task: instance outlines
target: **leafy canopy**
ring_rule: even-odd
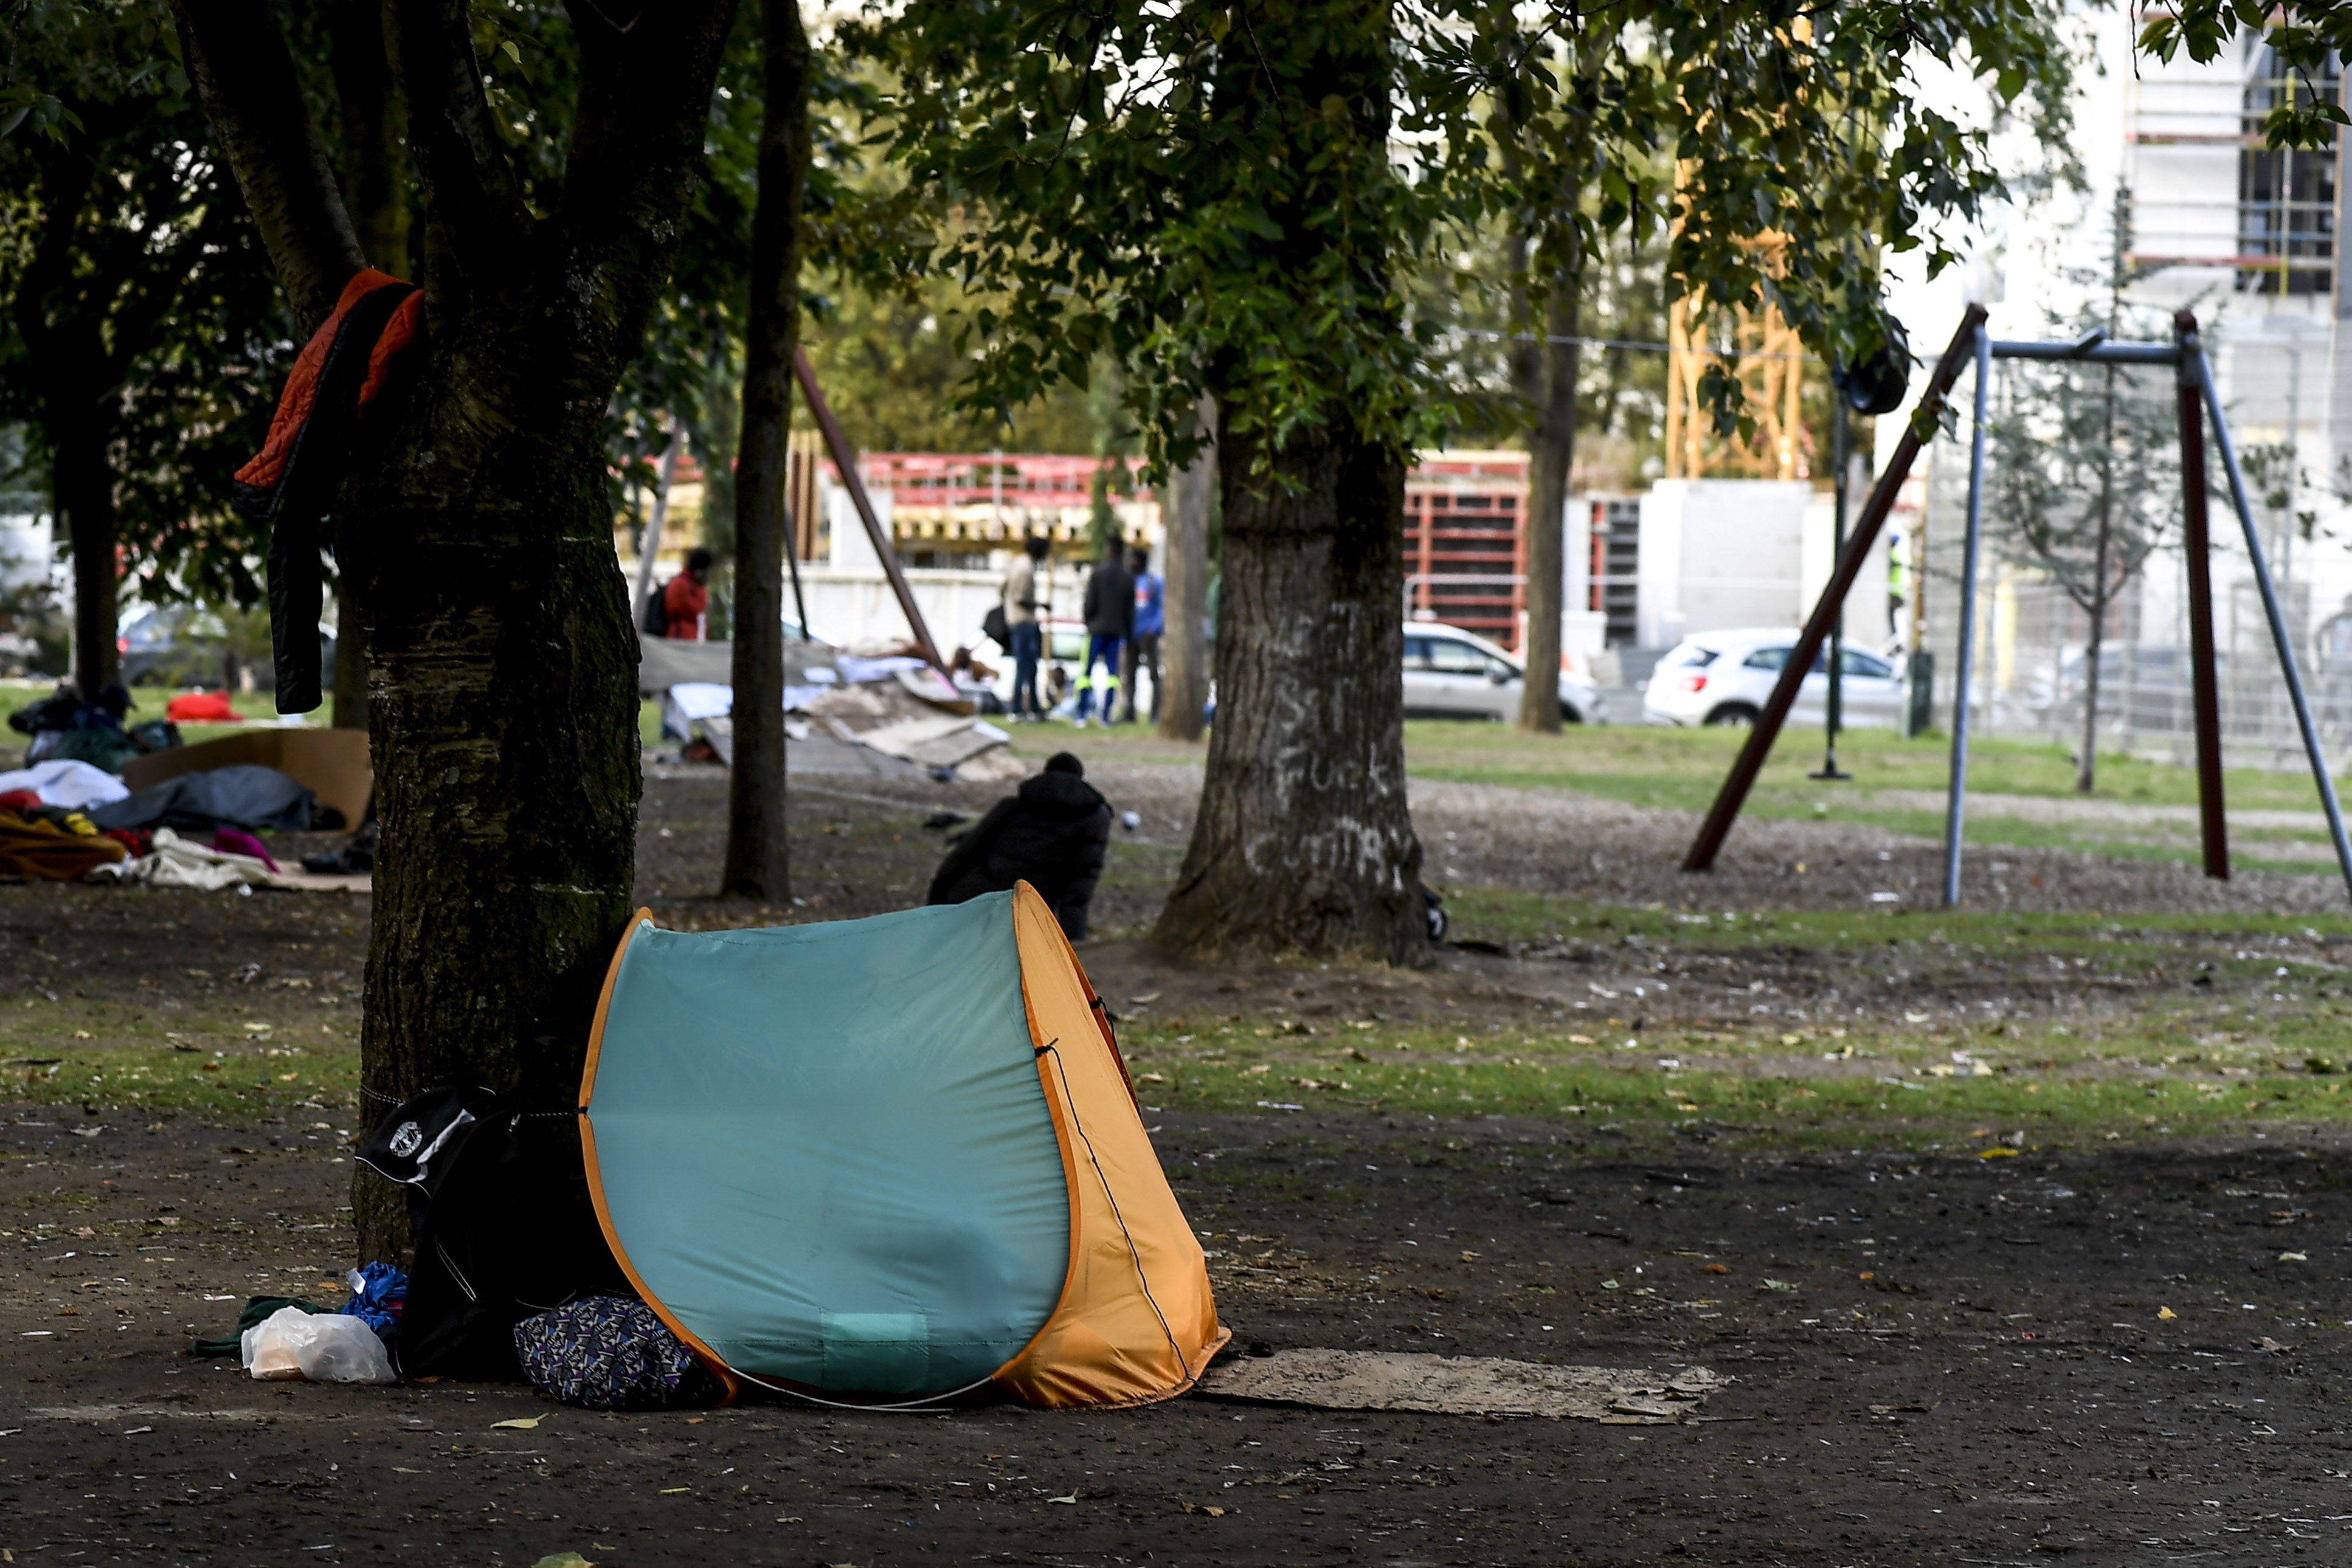
[[[1576,9],[1465,0],[1386,5],[1288,0],[1239,5],[1169,0],[913,0],[853,37],[894,83],[877,109],[877,132],[913,185],[956,216],[929,243],[875,262],[953,276],[989,300],[967,323],[978,356],[967,402],[1007,409],[1109,354],[1129,368],[1128,400],[1155,457],[1185,456],[1190,410],[1205,389],[1267,449],[1337,420],[1399,449],[1437,439],[1464,412],[1434,351],[1439,329],[1410,309],[1401,276],[1444,277],[1480,225],[1509,216],[1556,253],[1594,254],[1601,234],[1671,227],[1670,275],[1704,308],[1775,301],[1815,349],[1848,363],[1901,335],[1881,306],[1879,256],[1925,246],[1933,271],[1954,260],[1937,220],[1967,217],[2004,189],[1986,134],[1935,109],[1913,68],[1929,57],[1951,63],[2062,141],[2070,71],[2056,0],[1869,0],[1829,9],[1759,0],[1623,0]],[[1709,389],[1725,418],[1739,396],[1727,378]]]

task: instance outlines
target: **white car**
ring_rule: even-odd
[[[1405,717],[1413,718],[1474,718],[1514,722],[1518,716],[1525,676],[1521,663],[1502,648],[1465,630],[1433,622],[1409,622],[1404,628],[1403,687]],[[1605,703],[1592,685],[1562,670],[1558,687],[1562,721],[1569,723],[1602,722],[1606,717]]]
[[[1797,628],[1765,628],[1704,632],[1686,638],[1659,660],[1643,689],[1644,723],[1664,726],[1748,726],[1759,716],[1799,637]],[[1906,694],[1901,671],[1887,659],[1848,643],[1843,650],[1841,702],[1842,725],[1857,727],[1896,727],[1901,721]],[[1793,723],[1824,724],[1828,687],[1826,646],[1801,684],[1790,717]]]

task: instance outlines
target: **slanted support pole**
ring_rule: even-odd
[[[2210,363],[2200,350],[2193,354],[2195,370],[2222,461],[2282,670],[2348,892],[2352,892],[2352,841],[2347,841],[2342,812],[2301,678],[2291,639],[2274,588],[2248,497],[2243,477],[2220,402]]]
[[[2194,314],[2185,310],[2176,313],[2175,329],[2182,357],[2176,371],[2184,496],[2184,550],[2200,804],[2204,873],[2210,879],[2227,880],[2230,874],[2227,839],[2211,588],[2210,526],[2200,375],[2201,350]]]
[[[845,437],[823,395],[804,350],[794,347],[793,371],[856,508],[874,547],[923,658],[945,677],[947,671],[899,564],[892,541],[878,522]]]
[[[1832,622],[1864,565],[1922,447],[1922,430],[1932,431],[1946,399],[1970,357],[1987,315],[1982,305],[1971,305],[1940,361],[1888,465],[1865,505],[1825,587],[1759,717],[1682,864],[1685,873],[1710,870],[1795,701],[1804,677],[1822,651]]]
[[[1991,342],[1988,332],[1979,325],[1974,341],[1975,377],[1969,479],[1967,504],[1960,609],[1955,675],[1954,711],[1944,852],[1942,903],[1947,909],[1958,905],[1968,760],[1969,689],[1972,673],[1981,533],[1983,469],[1989,402]]]

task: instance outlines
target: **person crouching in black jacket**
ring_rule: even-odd
[[[933,879],[927,901],[932,904],[959,904],[987,893],[1011,890],[1018,881],[1028,881],[1053,909],[1066,935],[1073,943],[1086,938],[1088,907],[1104,865],[1113,813],[1104,797],[1083,779],[1083,762],[1066,751],[1051,757],[1039,775],[1024,781],[1015,796],[1001,801],[956,841]]]

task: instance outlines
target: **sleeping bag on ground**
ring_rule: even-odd
[[[278,769],[244,763],[178,776],[97,809],[90,815],[100,829],[167,827],[207,830],[226,826],[247,829],[268,828],[298,831],[310,829],[314,792]]]
[[[871,1403],[915,1402],[990,1388],[1042,1406],[1109,1406],[1165,1398],[1188,1389],[1223,1343],[1202,1251],[1160,1168],[1099,1002],[1046,904],[1025,883],[1012,892],[864,920],[756,930],[667,932],[641,911],[615,956],[598,1010],[582,1090],[581,1123],[591,1191],[613,1252],[643,1299],[720,1380]]]

